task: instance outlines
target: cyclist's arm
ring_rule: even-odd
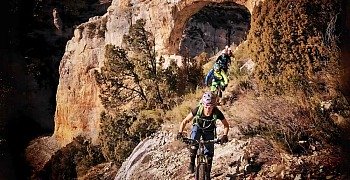
[[[226,119],[221,120],[222,124],[223,122],[224,128],[224,135],[228,135],[229,127],[229,125]]]
[[[186,117],[185,120],[184,118],[180,125],[179,132],[180,133],[182,133],[187,123],[188,123],[192,120],[194,116],[193,115],[191,111]]]
[[[206,76],[205,81],[206,86],[207,85],[211,85],[208,83],[212,83],[208,81],[210,80],[210,78],[213,74],[213,69],[211,69]]]
[[[228,65],[232,64],[231,63],[231,59],[232,60],[230,55],[229,57],[228,55]]]

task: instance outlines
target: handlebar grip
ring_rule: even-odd
[[[182,138],[182,141],[187,144],[191,144],[196,142],[196,140],[188,138]]]

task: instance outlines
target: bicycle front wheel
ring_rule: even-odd
[[[201,163],[197,166],[196,171],[196,178],[194,179],[199,180],[206,180],[206,169],[207,171],[206,166],[206,164],[205,163]]]

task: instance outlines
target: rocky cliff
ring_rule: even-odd
[[[89,22],[83,24],[77,27],[75,31],[74,36],[67,44],[66,50],[60,66],[60,81],[57,93],[57,104],[55,120],[55,131],[54,136],[58,138],[62,145],[73,140],[71,139],[81,133],[86,134],[94,140],[97,139],[99,115],[101,111],[101,105],[98,98],[98,89],[95,84],[91,70],[95,68],[99,68],[103,65],[104,55],[104,46],[108,44],[121,45],[123,35],[128,32],[128,27],[139,18],[143,18],[147,20],[146,25],[149,30],[153,33],[156,41],[156,50],[161,54],[178,53],[182,34],[188,20],[197,12],[204,7],[212,5],[214,3],[219,3],[224,1],[178,1],[174,2],[160,1],[113,1],[107,12],[104,16],[100,17],[91,18]],[[236,12],[237,16],[246,17],[248,12],[245,13],[242,6],[246,6],[251,12],[252,6],[257,1],[240,1],[230,5],[243,10]],[[210,41],[219,44],[223,48],[229,40],[225,38],[220,39],[214,35]],[[231,40],[232,44],[235,40],[237,43],[245,37],[242,35]],[[240,31],[248,30],[246,27]],[[245,19],[244,23],[248,22]]]
[[[66,50],[60,65],[60,79],[56,96],[57,104],[55,116],[55,129],[54,136],[62,146],[70,142],[76,136],[81,134],[91,138],[96,142],[98,134],[99,115],[102,109],[98,96],[98,88],[95,83],[92,69],[98,69],[103,65],[104,55],[104,46],[107,44],[121,45],[123,35],[128,32],[128,27],[139,18],[145,18],[147,21],[146,26],[154,35],[156,42],[156,47],[157,51],[164,54],[169,53],[178,53],[182,35],[189,19],[204,7],[209,8],[216,6],[216,10],[231,12],[231,15],[235,17],[226,29],[212,25],[202,25],[203,28],[208,27],[213,30],[222,31],[222,33],[217,33],[209,39],[207,35],[201,41],[208,42],[213,42],[218,45],[218,49],[223,48],[228,42],[237,43],[244,38],[245,32],[249,27],[249,20],[244,19],[244,17],[249,18],[249,12],[257,1],[230,1],[230,4],[226,1],[225,7],[230,6],[231,9],[218,9],[218,3],[225,1],[117,1],[113,1],[107,12],[104,16],[91,18],[88,22],[78,26],[74,32],[74,37],[67,43]],[[234,25],[237,25],[238,35],[228,39],[222,36],[227,34]],[[207,46],[213,45],[207,42]],[[199,52],[202,48],[194,51]],[[243,23],[239,23],[241,19]],[[213,52],[212,48],[209,51]]]
[[[245,38],[245,34],[249,27],[249,21],[245,18],[250,18],[249,14],[260,0],[215,0],[151,0],[118,1],[114,0],[105,15],[92,18],[87,22],[77,27],[74,31],[74,37],[67,43],[66,50],[60,65],[60,78],[56,97],[57,103],[55,118],[55,132],[49,141],[55,141],[58,145],[49,154],[70,142],[75,136],[82,135],[92,139],[95,144],[98,139],[100,114],[103,109],[99,97],[99,91],[94,79],[93,70],[98,70],[103,66],[104,56],[104,47],[108,44],[121,45],[123,35],[127,33],[130,25],[138,19],[142,18],[146,20],[146,28],[153,33],[156,44],[156,49],[159,55],[170,54],[187,55],[187,51],[195,52],[189,56],[194,56],[202,52],[214,54],[228,44],[238,44]],[[32,157],[31,162],[35,164],[35,168],[40,169],[48,159],[50,155]],[[34,154],[45,141],[38,143],[33,142],[27,149],[28,154]],[[219,11],[229,11],[230,16],[229,21],[222,23],[213,23],[217,20],[222,21],[224,15]],[[137,158],[139,155],[134,154]],[[147,145],[147,141],[143,142]],[[123,175],[132,176],[130,174]]]
[[[90,138],[96,143],[98,137],[100,112],[103,108],[99,99],[99,95],[98,88],[94,79],[93,70],[98,69],[103,66],[104,56],[104,47],[108,44],[121,45],[123,35],[128,32],[129,26],[138,19],[142,18],[146,20],[146,28],[153,33],[156,43],[156,49],[161,55],[166,54],[176,54],[181,52],[180,44],[190,46],[196,47],[194,44],[200,41],[203,44],[196,49],[189,49],[197,53],[203,52],[214,53],[215,49],[207,47],[217,44],[216,51],[222,48],[228,43],[238,43],[245,38],[245,34],[249,27],[249,20],[244,18],[250,18],[250,13],[254,5],[260,1],[257,0],[249,1],[223,1],[219,0],[215,1],[182,0],[176,1],[152,1],[148,0],[144,1],[139,1],[113,1],[105,15],[92,18],[87,22],[80,25],[74,30],[74,37],[68,41],[64,55],[61,61],[59,70],[60,78],[56,98],[57,103],[55,115],[55,129],[53,137],[61,147],[72,141],[72,139],[78,135],[83,135]],[[183,36],[188,37],[192,35],[190,33],[183,35],[184,30],[198,25],[199,22],[201,29],[197,32],[202,32],[208,29],[214,33],[203,36],[199,41],[197,35],[188,42],[182,41]],[[210,23],[216,19],[222,20],[223,12],[215,12],[217,11],[227,11],[232,18],[223,26],[216,26]],[[210,14],[214,19],[192,18],[198,12],[203,8],[210,9]],[[37,146],[29,146],[27,153],[34,152]],[[224,2],[225,3],[221,9],[219,5]],[[203,16],[203,12],[196,16]],[[37,159],[47,158],[41,157],[37,157]],[[192,21],[196,23],[187,24]],[[237,33],[236,37],[233,33]]]
[[[5,3],[1,7],[2,17],[11,23],[4,23],[1,29],[0,58],[0,89],[1,93],[0,100],[0,107],[1,111],[0,126],[1,130],[0,137],[0,151],[1,165],[0,179],[24,179],[27,175],[27,171],[24,156],[24,151],[29,141],[39,136],[51,134],[54,130],[54,116],[56,105],[56,94],[58,82],[58,66],[63,55],[66,42],[72,37],[72,29],[75,24],[80,24],[87,21],[89,17],[106,13],[106,5],[108,1],[101,2],[97,0],[87,0],[70,2],[66,1],[38,0],[30,0],[26,1],[14,0]],[[73,4],[81,2],[80,7]],[[6,164],[7,159],[13,162]],[[78,14],[77,9],[84,13]],[[15,172],[11,174],[5,174],[9,172]]]

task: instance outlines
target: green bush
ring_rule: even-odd
[[[138,115],[137,120],[133,122],[133,123],[129,129],[129,134],[130,136],[139,137],[140,140],[150,135],[158,130],[163,122],[162,116],[163,116],[160,110],[142,110]]]
[[[106,160],[115,162],[115,163],[120,165],[131,152],[134,147],[135,147],[137,142],[133,142],[133,138],[128,135],[128,129],[132,124],[136,117],[131,115],[126,112],[122,112],[117,114],[113,117],[103,112],[101,115],[101,124],[100,126],[101,130],[99,136],[102,153]]]
[[[144,110],[139,112],[137,116],[130,112],[122,112],[114,116],[107,115],[106,113],[102,113],[101,118],[101,131],[99,137],[103,156],[108,160],[114,162],[119,165],[128,157],[136,145],[146,137],[157,131],[163,122],[162,118],[162,114],[160,110]]]
[[[88,170],[93,167],[103,162],[105,162],[105,160],[101,151],[101,147],[97,145],[92,145],[90,141],[84,140],[83,139],[79,141],[83,142],[80,144],[84,147],[81,150],[77,151],[76,155],[74,156],[74,160],[76,163],[77,164],[76,169],[78,177],[85,175]]]
[[[254,76],[258,83],[258,87],[264,92],[274,94],[295,93],[300,90],[308,97],[316,96],[314,90],[318,85],[319,82],[316,75],[321,72],[330,77],[326,83],[326,89],[337,88],[332,85],[336,78],[334,72],[339,72],[339,51],[336,45],[335,39],[325,37],[337,37],[334,33],[327,31],[328,28],[334,26],[333,19],[340,10],[340,1],[327,0],[315,1],[311,2],[307,0],[296,1],[290,0],[283,1],[275,0],[270,0],[256,6],[253,12],[250,32],[248,36],[249,52],[253,59],[258,65],[255,71]]]

